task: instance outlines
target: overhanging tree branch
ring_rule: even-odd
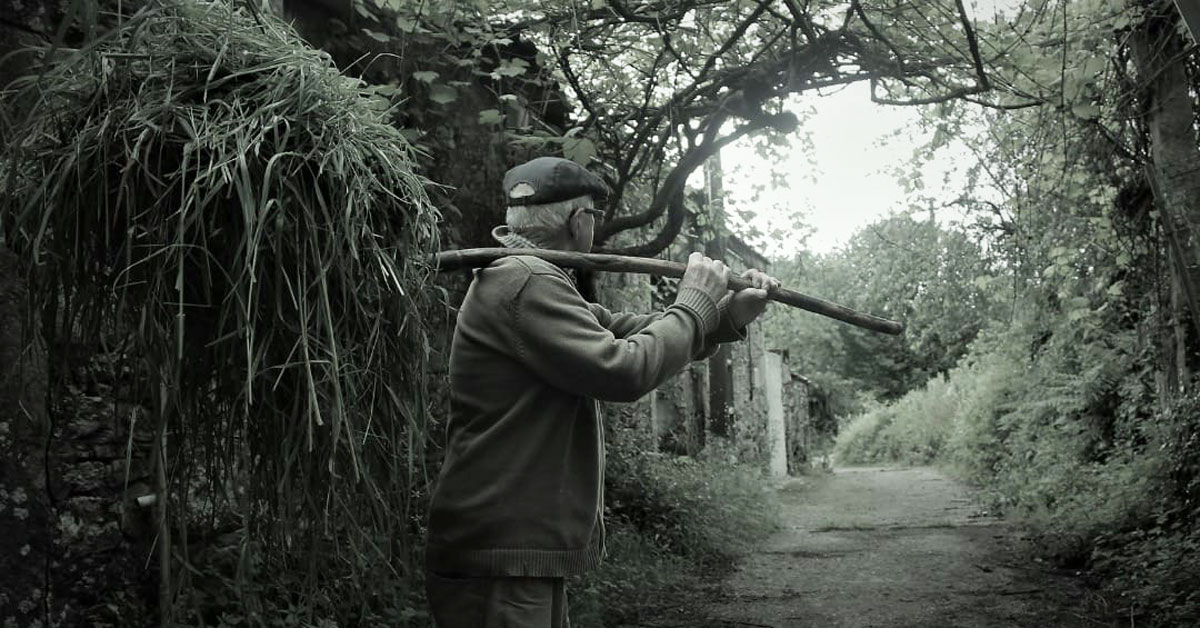
[[[602,8],[573,14],[573,34],[559,55],[570,88],[575,91],[616,172],[606,224],[597,235],[601,245],[619,232],[647,227],[667,218],[653,238],[624,252],[656,254],[678,235],[685,215],[680,199],[688,176],[720,147],[759,129],[794,129],[795,116],[766,113],[781,110],[788,94],[866,80],[872,82],[872,99],[883,104],[916,105],[971,98],[990,90],[977,36],[961,0],[928,14],[906,4],[886,8],[884,22],[875,19],[858,0],[853,0],[843,15],[816,14],[804,0],[786,0],[778,7],[768,0],[740,4],[695,1],[635,3],[631,0],[614,0]],[[631,211],[623,201],[625,188],[635,182],[654,190],[648,208]],[[612,46],[649,36],[666,38],[657,55],[649,49]],[[745,120],[732,134],[720,136],[721,123],[734,118]],[[676,155],[674,164],[662,164],[665,155]],[[666,171],[666,177],[649,176],[653,171]],[[694,28],[681,22],[686,18],[695,22]],[[901,90],[915,98],[900,98]],[[696,137],[708,138],[690,146]]]
[[[955,2],[968,44],[968,46],[974,66],[978,83],[982,91],[990,90],[990,83],[983,66],[983,62],[974,28],[971,24],[962,0],[955,0]]]
[[[679,163],[668,175],[656,194],[650,208],[641,214],[615,219],[625,221],[626,226],[615,224],[606,225],[600,239],[601,243],[614,233],[636,227],[644,226],[662,216],[666,209],[668,214],[667,224],[653,239],[643,244],[611,251],[622,255],[655,255],[670,245],[681,229],[685,215],[683,199],[684,184],[689,176],[706,161],[726,146],[750,134],[775,124],[786,125],[795,123],[795,118],[790,114],[782,114],[773,118],[756,120],[739,127],[728,135],[700,144],[682,157]]]

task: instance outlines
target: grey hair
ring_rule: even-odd
[[[506,213],[506,223],[511,232],[542,246],[546,246],[566,237],[568,220],[573,209],[582,207],[593,208],[593,199],[589,194],[567,200],[537,205],[522,205],[509,207]]]

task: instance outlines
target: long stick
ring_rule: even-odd
[[[501,248],[496,247],[445,251],[434,257],[434,267],[440,271],[452,271],[457,269],[483,267],[503,257],[515,255],[527,255],[537,257],[560,266],[594,271],[629,272],[682,278],[686,268],[683,264],[664,260],[606,254],[588,254],[557,250]],[[769,299],[877,332],[897,335],[905,331],[902,323],[863,313],[829,301],[782,288],[769,291]],[[730,276],[729,289],[738,290],[751,287],[750,283],[739,277]]]

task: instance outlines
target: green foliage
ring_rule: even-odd
[[[1194,402],[1161,403],[1172,396],[1170,344],[1159,344],[1165,324],[1164,295],[1171,291],[1155,217],[1147,208],[1138,169],[1125,147],[1143,140],[1126,136],[1133,127],[1102,117],[1098,126],[1091,110],[1078,107],[971,113],[944,107],[937,124],[953,127],[980,157],[971,177],[989,184],[959,200],[977,209],[969,228],[1000,264],[980,285],[1006,291],[1007,308],[989,311],[987,324],[958,366],[948,372],[948,385],[914,389],[896,403],[864,412],[845,429],[837,445],[840,457],[854,461],[929,460],[948,467],[978,486],[994,507],[1026,525],[1045,554],[1074,567],[1093,566],[1107,578],[1108,591],[1123,613],[1145,619],[1150,625],[1190,625],[1196,621],[1195,504],[1186,490],[1195,474],[1184,470],[1178,483],[1165,469],[1191,469],[1196,456],[1173,444],[1190,440]],[[1017,83],[1054,103],[1053,89],[1073,90],[1062,76],[1062,49],[1055,50],[1060,67],[1020,68]],[[1092,59],[1111,52],[1096,42],[1066,66],[1100,68]],[[1063,96],[1066,101],[1101,98],[1096,84]],[[1097,9],[1097,3],[1063,3],[1062,12]],[[1074,42],[1102,35],[1073,29],[1067,35]],[[1063,21],[1028,25],[1058,33]],[[1093,100],[1102,116],[1118,103]],[[1012,42],[1017,57],[1028,43]],[[1104,12],[1094,18],[1105,24],[1113,15]],[[986,133],[962,132],[972,127],[988,129]],[[931,459],[929,443],[939,444]],[[1042,81],[1036,89],[1024,80]]]
[[[684,222],[679,200],[689,176],[725,144],[757,135],[779,143],[800,124],[788,95],[870,79],[883,97],[948,99],[981,90],[977,50],[969,44],[971,21],[953,9],[930,11],[906,4],[858,6],[855,12],[832,0],[790,4],[786,12],[752,0],[671,3],[480,1],[354,0],[360,22],[349,29],[351,37],[363,39],[368,51],[382,47],[397,54],[423,78],[400,86],[405,95],[442,104],[408,123],[417,134],[439,134],[433,119],[457,106],[470,106],[459,87],[472,84],[486,86],[498,100],[517,99],[504,122],[510,146],[540,154],[559,151],[578,162],[602,161],[615,192],[608,198],[613,217],[597,231],[597,245],[607,246],[618,233],[647,228],[659,232],[653,239],[621,249],[643,255],[658,255],[676,239]],[[622,203],[637,186],[651,191],[647,204]],[[453,133],[446,138],[420,138],[437,143],[453,143]],[[493,102],[479,109],[509,113]],[[413,48],[431,52],[413,60]],[[446,72],[451,65],[464,72]]]
[[[754,542],[774,530],[779,523],[779,512],[760,470],[730,464],[731,452],[723,451],[720,440],[708,443],[701,457],[674,456],[638,448],[629,448],[627,443],[616,442],[610,449],[606,478],[606,507],[613,516],[629,521],[640,531],[668,550],[701,562],[724,560],[753,546]]]
[[[996,273],[980,282],[990,290],[1004,290],[1008,308],[989,312],[987,325],[958,366],[948,372],[949,395],[933,386],[913,390],[893,405],[870,408],[846,427],[837,447],[842,458],[862,461],[927,459],[928,443],[940,442],[934,461],[952,468],[979,486],[992,504],[1027,525],[1046,553],[1065,564],[1094,567],[1105,577],[1115,610],[1148,625],[1195,625],[1200,615],[1198,596],[1196,469],[1195,327],[1189,324],[1198,312],[1180,286],[1192,271],[1172,266],[1175,255],[1189,260],[1195,249],[1175,239],[1164,211],[1187,194],[1181,184],[1159,176],[1157,190],[1144,173],[1169,168],[1196,168],[1196,153],[1176,152],[1173,165],[1154,162],[1169,138],[1154,135],[1155,106],[1164,96],[1144,86],[1182,60],[1171,53],[1149,61],[1138,45],[1169,51],[1179,18],[1169,5],[1087,0],[1076,2],[1035,2],[980,26],[982,48],[993,51],[991,75],[999,89],[992,101],[1013,110],[975,110],[948,104],[928,113],[935,147],[957,140],[979,157],[967,172],[970,185],[954,202],[969,209],[966,227],[994,258]],[[1174,221],[1195,229],[1194,201],[1178,205]],[[1194,117],[1196,69],[1193,58],[1178,75],[1190,80]]]
[[[650,450],[625,429],[610,435],[606,473],[606,519],[609,530],[609,555],[600,569],[577,580],[571,589],[572,625],[587,626],[615,625],[635,621],[665,594],[691,581],[704,567],[728,568],[733,558],[751,548],[781,525],[781,515],[774,493],[765,483],[760,470],[729,463],[732,452],[724,450],[720,442],[710,443],[703,456],[697,458],[672,456]]]
[[[925,464],[935,461],[943,452],[960,405],[959,392],[954,385],[941,378],[936,378],[892,404],[887,405],[873,403],[869,409],[854,418],[837,436],[833,453],[838,462],[851,464],[881,461],[896,461],[912,464]]]
[[[1146,463],[1141,470],[1148,492],[1142,495],[1143,508],[1121,526],[1100,532],[1093,555],[1099,568],[1113,578],[1113,588],[1137,608],[1149,609],[1166,625],[1184,625],[1200,617],[1200,395],[1194,394],[1175,401],[1144,428],[1148,442]]]
[[[301,626],[315,628],[336,628],[340,626],[369,625],[428,627],[431,623],[424,605],[412,590],[421,584],[417,578],[400,579],[395,564],[377,562],[375,552],[336,551],[330,546],[312,546],[298,559],[284,568],[272,556],[272,550],[259,542],[240,542],[193,549],[190,586],[180,589],[176,624],[183,626],[294,628]],[[323,572],[319,587],[312,587],[313,574]],[[382,546],[389,540],[380,536],[373,541]],[[337,576],[348,571],[355,575],[351,577]]]
[[[390,621],[411,604],[406,569],[417,557],[425,486],[428,270],[422,260],[437,246],[436,211],[428,202],[408,144],[385,117],[386,104],[335,69],[326,54],[308,48],[284,22],[218,2],[157,2],[81,50],[47,51],[44,72],[24,78],[7,97],[28,104],[29,117],[5,128],[0,216],[11,246],[25,255],[32,305],[53,348],[113,337],[132,348],[159,437],[165,440],[166,494],[177,539],[235,529],[245,552],[225,576],[235,583],[215,602],[253,625],[291,609],[307,623],[323,618],[345,623],[384,612]],[[180,567],[204,549],[181,541],[170,548],[181,587],[198,574]],[[258,588],[243,586],[250,576],[259,577]]]
[[[654,539],[624,519],[614,518],[606,522],[607,540],[606,544],[607,556],[599,568],[583,576],[571,579],[568,585],[571,625],[580,628],[598,628],[635,622],[655,609],[655,605],[673,593],[682,591],[685,586],[694,582],[696,566],[683,557],[669,551]]]
[[[1033,321],[983,333],[967,361],[949,373],[948,381],[935,380],[888,406],[875,407],[856,418],[838,437],[838,459],[851,462],[895,461],[942,464],[981,488],[991,505],[1027,526],[1045,554],[1074,567],[1093,564],[1111,577],[1110,590],[1164,625],[1178,625],[1179,618],[1195,616],[1197,608],[1193,584],[1200,573],[1194,560],[1198,536],[1194,524],[1200,497],[1200,459],[1192,447],[1198,440],[1195,397],[1179,402],[1168,411],[1156,413],[1146,391],[1144,354],[1138,353],[1131,333],[1111,335],[1086,343],[1068,331],[1076,325],[1060,317],[1053,336],[1030,355],[1027,342],[1020,342],[1040,326]]]
[[[861,408],[863,399],[895,399],[933,377],[947,372],[961,358],[985,321],[996,312],[1002,293],[983,285],[995,272],[983,251],[963,230],[941,227],[905,216],[897,216],[876,222],[858,233],[844,249],[823,256],[803,256],[781,264],[777,272],[788,286],[873,314],[905,321],[908,329],[903,337],[880,335],[797,311],[777,308],[769,312],[765,325],[771,344],[788,350],[793,366],[833,393],[840,417]]]

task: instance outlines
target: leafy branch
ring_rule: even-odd
[[[790,133],[798,126],[795,117],[783,109],[793,95],[861,81],[871,81],[873,97],[881,103],[914,105],[974,97],[991,89],[976,33],[960,1],[953,10],[928,16],[918,8],[875,8],[856,0],[848,11],[832,14],[825,4],[788,0],[780,11],[772,1],[730,3],[700,2],[647,3],[609,2],[586,11],[554,12],[517,19],[505,27],[511,32],[538,27],[545,31],[527,35],[552,50],[571,96],[587,114],[579,130],[598,139],[599,158],[611,166],[609,178],[614,190],[607,211],[610,218],[596,236],[601,248],[622,232],[645,228],[666,216],[654,235],[642,243],[617,250],[625,254],[656,255],[676,238],[684,221],[679,197],[689,176],[722,147],[759,132]],[[651,187],[650,203],[642,210],[624,203],[629,186]],[[654,41],[662,45],[630,46],[633,42]]]

